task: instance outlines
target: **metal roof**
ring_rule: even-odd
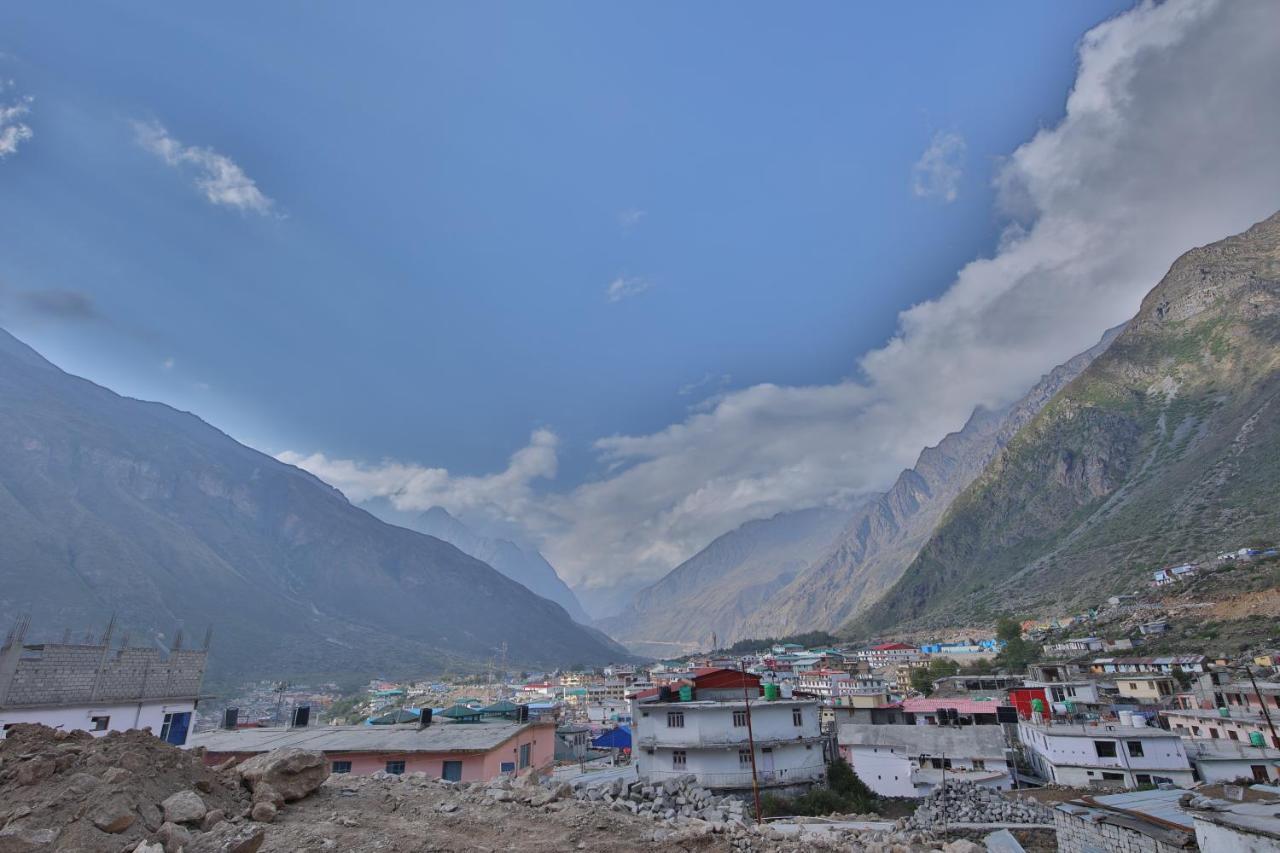
[[[329,752],[368,752],[393,753],[490,751],[532,725],[501,721],[463,724],[439,723],[421,729],[416,726],[323,726],[296,728],[250,728],[230,730],[222,729],[193,733],[187,747],[203,747],[214,753],[259,753],[286,746]]]

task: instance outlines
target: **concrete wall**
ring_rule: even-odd
[[[686,774],[693,774],[703,786],[711,788],[742,788],[751,786],[751,764],[740,760],[738,747],[685,748],[684,768],[677,767],[672,758],[676,749],[661,746],[651,754],[641,751],[637,758],[639,777],[658,781]],[[794,743],[756,747],[756,773],[762,787],[810,783],[825,776],[825,764],[821,745]]]
[[[81,705],[51,708],[0,709],[0,727],[16,723],[39,723],[56,729],[89,731],[96,736],[103,736],[109,731],[124,731],[130,729],[148,729],[157,736],[161,733],[165,714],[174,713],[193,712],[196,704],[191,699],[171,703],[159,702],[110,703],[96,705]],[[109,717],[107,731],[93,731],[92,717]]]
[[[1187,848],[1168,844],[1133,830],[1107,823],[1096,823],[1084,816],[1072,816],[1056,810],[1054,814],[1058,853],[1149,853],[1187,853]],[[1202,847],[1201,851],[1235,851],[1234,847]]]
[[[207,654],[204,650],[177,650],[165,657],[159,650],[148,648],[130,648],[112,649],[102,645],[53,644],[23,646],[15,643],[0,651],[0,707],[69,705],[128,700],[197,697],[201,688]]]
[[[1280,853],[1280,842],[1273,838],[1256,834],[1247,835],[1227,827],[1220,826],[1197,818],[1195,822],[1196,837],[1199,848],[1206,853],[1214,851],[1231,851],[1231,853]]]

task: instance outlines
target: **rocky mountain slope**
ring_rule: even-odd
[[[637,595],[628,611],[600,622],[601,627],[630,648],[660,656],[676,654],[688,648],[709,648],[714,632],[723,645],[740,637],[739,628],[828,548],[848,517],[848,512],[823,507],[779,514],[771,518],[751,521],[722,536]]]
[[[243,446],[194,416],[163,405],[129,399],[58,369],[7,333],[0,331],[0,574],[0,620],[30,611],[36,631],[101,626],[113,611],[135,632],[171,634],[180,624],[200,633],[210,623],[216,632],[209,671],[212,678],[424,672],[484,660],[505,640],[513,661],[534,664],[607,661],[622,650],[597,631],[576,624],[562,608],[439,539],[383,523],[310,474]]]
[[[914,467],[903,472],[888,491],[874,499],[852,517],[828,554],[779,592],[775,605],[758,613],[744,629],[756,636],[779,636],[815,629],[834,630],[877,600],[903,573],[955,497],[974,480],[1005,445],[1059,391],[1109,346],[1121,329],[1108,330],[1098,344],[1050,371],[1023,397],[1000,413],[978,408],[964,427],[921,453]]]
[[[1138,313],[1112,345],[1018,432],[982,474],[954,503],[904,575],[875,607],[854,620],[846,629],[850,635],[868,635],[894,626],[935,625],[990,618],[996,611],[1063,612],[1087,598],[1131,587],[1140,574],[1173,561],[1199,557],[1249,538],[1276,539],[1280,508],[1275,499],[1280,474],[1280,220],[1279,213],[1242,234],[1184,254],[1144,300]]]
[[[590,620],[572,591],[542,554],[536,550],[526,549],[509,540],[482,536],[464,524],[441,507],[433,507],[415,518],[409,526],[413,529],[450,543],[465,553],[482,561],[536,594],[559,604],[579,623],[587,624]]]

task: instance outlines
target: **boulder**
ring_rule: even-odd
[[[201,797],[193,789],[175,793],[164,800],[161,805],[165,822],[176,824],[198,823],[202,820],[208,811]]]
[[[265,828],[259,824],[237,826],[227,822],[222,822],[213,831],[195,836],[190,844],[186,849],[186,853],[256,853],[265,840]]]
[[[191,840],[191,833],[184,827],[174,823],[167,822],[162,824],[157,833],[158,838],[162,845],[165,853],[180,853]]]
[[[264,823],[271,823],[276,818],[278,811],[276,807],[272,802],[265,801],[261,801],[254,804],[251,810],[251,819],[257,822]]]
[[[237,766],[236,770],[241,780],[252,790],[256,791],[259,785],[268,784],[288,803],[307,796],[319,787],[329,777],[329,764],[322,752],[283,747],[247,760]]]
[[[102,801],[92,810],[90,818],[94,826],[106,833],[115,834],[123,832],[133,825],[136,815],[130,802],[122,796],[113,796]]]

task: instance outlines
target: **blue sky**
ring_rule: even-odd
[[[375,466],[390,459],[488,490],[450,508],[517,529],[572,563],[573,541],[548,542],[589,521],[558,501],[664,451],[615,442],[668,437],[761,385],[821,389],[867,378],[865,357],[907,328],[899,311],[949,294],[969,261],[999,255],[1017,217],[992,184],[1038,132],[1064,125],[1068,92],[1078,83],[1083,33],[1130,5],[1113,2],[704,4],[439,3],[225,3],[202,7],[131,3],[25,2],[0,6],[0,108],[29,131],[0,162],[0,322],[65,368],[123,392],[187,408],[257,448]],[[580,583],[604,562],[645,577],[750,515],[876,488],[924,444],[959,426],[974,404],[1000,402],[1132,309],[1149,280],[1076,323],[1001,384],[957,396],[935,417],[903,413],[901,445],[881,450],[885,471],[852,460],[848,485],[744,504],[641,557],[621,544],[567,572]],[[687,484],[660,508],[610,523],[632,531],[683,510],[720,469]],[[1112,28],[1175,28],[1169,14],[1143,6]],[[1211,2],[1177,0],[1197,25],[1227,27]],[[1188,234],[1212,235],[1260,208],[1252,202]],[[1017,180],[1033,202],[1019,229],[1048,214],[1032,179]],[[1137,62],[1118,37],[1097,62]],[[746,461],[762,445],[747,439],[728,455]],[[494,490],[518,479],[519,499],[496,499]],[[583,495],[593,510],[623,498]],[[530,475],[508,460],[526,449]],[[811,464],[780,459],[779,471]]]

